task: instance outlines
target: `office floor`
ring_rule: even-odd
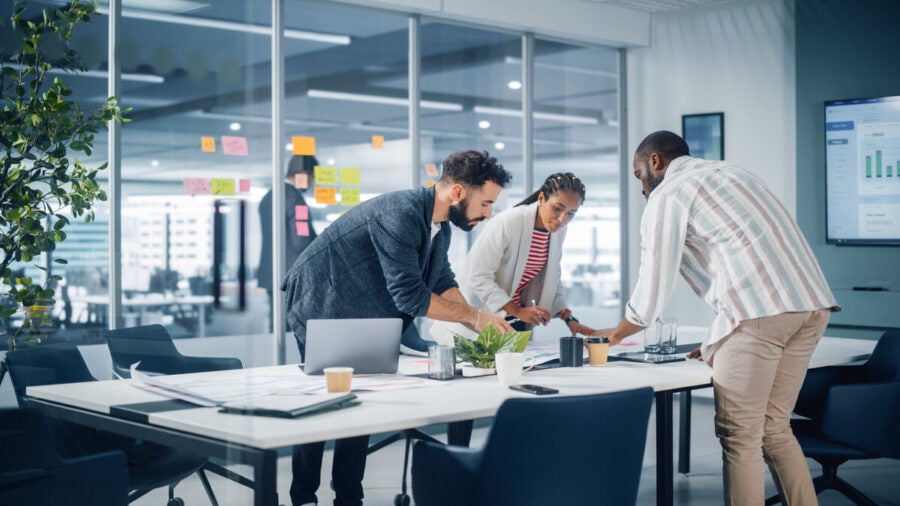
[[[721,465],[720,448],[713,432],[712,399],[695,395],[692,413],[691,473],[686,476],[675,476],[675,504],[709,505],[722,503]],[[861,490],[880,505],[900,505],[900,461],[884,460],[849,462],[839,468],[839,475]],[[396,443],[374,454],[368,459],[365,481],[365,504],[371,506],[392,506],[394,494],[399,492],[404,445]],[[655,505],[655,431],[652,413],[637,504],[643,506]],[[252,494],[247,489],[212,474],[210,480],[221,506],[244,506],[252,504]],[[191,476],[176,488],[177,495],[183,498],[187,506],[206,506],[209,501],[196,476]],[[291,479],[290,456],[279,458],[278,492],[281,505],[290,506],[288,491]],[[327,484],[329,480],[331,457],[330,451],[326,453],[319,499],[322,506],[330,505],[333,498]],[[164,506],[166,502],[165,490],[156,490],[132,504],[136,506]],[[818,496],[821,506],[841,506],[853,504],[837,492],[827,491]],[[475,428],[472,445],[481,444],[487,435],[487,427]],[[809,460],[814,477],[821,473],[817,463]],[[767,478],[767,495],[774,494],[774,484]],[[233,467],[237,471],[249,474],[249,468]]]

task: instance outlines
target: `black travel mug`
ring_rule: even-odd
[[[560,367],[581,367],[583,363],[583,339],[578,337],[567,336],[560,338]]]

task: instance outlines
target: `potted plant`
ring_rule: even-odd
[[[19,310],[23,311],[23,325],[6,336],[8,349],[14,349],[21,335],[28,342],[41,334],[40,327],[47,322],[55,293],[52,287],[61,277],[50,272],[50,262],[34,266],[46,272],[45,281],[40,283],[11,269],[14,264],[41,260],[66,238],[65,229],[72,217],[89,222],[94,219],[93,203],[107,199],[96,178],[99,171],[105,169],[106,163],[94,169],[83,166],[76,154],[91,155],[95,133],[106,128],[109,120],[126,121],[115,99],[110,98],[94,112],[83,112],[77,102],[69,99],[72,92],[60,76],[49,74],[54,69],[72,72],[85,70],[81,60],[69,44],[74,25],[88,21],[96,6],[75,0],[58,8],[46,8],[41,12],[27,8],[26,2],[16,0],[10,17],[0,18],[3,43],[0,48],[2,103],[0,107],[0,282],[0,326]],[[53,263],[66,264],[63,258],[54,258]],[[0,336],[8,329],[0,328]]]
[[[454,335],[455,350],[458,357],[465,362],[469,362],[471,366],[464,366],[462,371],[464,376],[474,376],[495,374],[495,354],[501,352],[523,352],[529,341],[532,331],[517,331],[506,333],[501,333],[494,328],[492,324],[488,324],[474,340],[469,339],[459,334]]]

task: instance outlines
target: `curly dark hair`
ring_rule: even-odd
[[[471,150],[453,153],[442,164],[441,182],[452,184],[458,183],[471,187],[481,187],[488,181],[492,181],[501,187],[505,187],[512,179],[511,173],[504,169],[502,165],[498,163],[496,158],[490,156],[486,150],[482,152]]]
[[[547,177],[547,178],[538,190],[534,192],[516,205],[516,207],[530,204],[536,202],[540,193],[543,193],[545,199],[558,192],[563,191],[572,191],[579,195],[581,202],[584,202],[586,194],[585,186],[579,178],[572,173],[554,173]]]

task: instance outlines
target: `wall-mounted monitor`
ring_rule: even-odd
[[[827,242],[838,244],[900,245],[900,96],[825,101],[826,188]]]

